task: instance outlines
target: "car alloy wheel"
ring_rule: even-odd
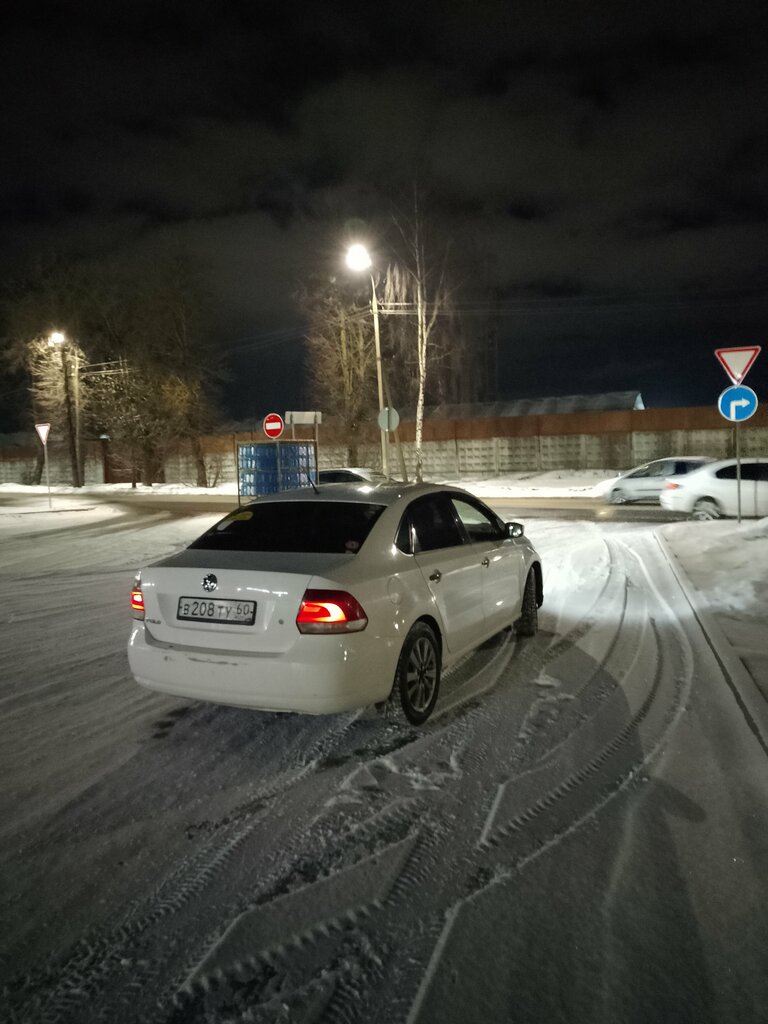
[[[615,488],[610,495],[610,502],[616,504],[622,504],[627,502],[628,498],[625,492],[620,488]]]
[[[418,622],[412,628],[405,640],[398,664],[394,688],[399,699],[403,714],[410,723],[416,725],[422,724],[428,719],[434,708],[438,696],[440,680],[440,657],[439,646],[433,630],[425,622]]]

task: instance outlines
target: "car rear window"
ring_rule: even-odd
[[[385,506],[369,503],[313,501],[255,503],[233,511],[191,544],[191,548],[218,550],[285,552],[339,553],[357,554]]]

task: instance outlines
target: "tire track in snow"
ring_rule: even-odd
[[[645,600],[636,611],[648,613],[651,628],[642,635],[643,650],[630,661],[620,691],[612,691],[615,700],[625,700],[630,713],[621,729],[612,729],[601,746],[590,754],[589,742],[580,747],[575,733],[526,777],[511,779],[499,787],[477,844],[479,854],[487,852],[492,862],[479,876],[476,888],[446,909],[445,921],[408,1013],[408,1024],[440,1019],[445,998],[451,991],[451,976],[460,966],[454,938],[472,927],[464,918],[477,901],[512,883],[529,863],[557,847],[565,837],[584,826],[655,758],[684,709],[692,682],[692,650],[687,636],[638,554],[622,543],[619,551],[626,567],[629,558],[639,563],[646,578]],[[644,672],[642,658],[648,656],[648,646],[655,652],[654,670],[649,676]],[[618,637],[609,647],[602,664],[607,668],[619,647]],[[610,700],[601,706],[607,715]],[[587,724],[590,728],[600,724],[591,719]],[[660,620],[668,633],[662,636]]]
[[[136,957],[135,951],[158,926],[179,915],[192,901],[200,899],[250,838],[276,800],[284,801],[287,795],[311,774],[319,774],[329,768],[317,756],[333,747],[334,738],[345,737],[357,716],[335,719],[307,750],[305,758],[289,772],[272,779],[244,804],[230,813],[225,820],[214,825],[214,833],[197,855],[182,860],[166,883],[146,901],[150,909],[134,908],[120,927],[106,937],[86,937],[73,949],[63,967],[50,966],[40,975],[20,980],[17,987],[31,992],[44,990],[44,995],[28,1001],[21,1016],[26,1021],[58,1022],[91,1019],[86,1008],[96,994],[112,988],[128,990],[115,1000],[129,1012],[134,1004],[137,990],[162,984],[162,968]],[[363,840],[366,849],[380,841],[380,833],[390,831],[395,821],[412,823],[415,811],[409,802],[376,813],[374,835],[356,825],[350,832],[356,849]],[[314,865],[313,855],[322,844],[325,823],[320,819],[320,827],[303,836],[294,855]],[[425,737],[418,733],[402,733],[386,747],[402,747]],[[278,867],[267,880],[277,888],[285,867]],[[126,963],[131,965],[130,979],[125,981]],[[307,886],[299,882],[296,887],[303,893]]]
[[[427,890],[444,860],[445,844],[452,836],[451,831],[440,827],[422,829],[422,839],[407,869],[392,886],[390,897],[385,906],[378,907],[372,912],[377,920],[369,922],[371,930],[383,929],[387,933],[387,926],[381,924],[390,916],[389,928],[398,929],[394,921],[402,912],[403,906],[420,902],[419,894]],[[361,960],[352,974],[358,979],[354,985],[340,980],[338,986],[318,1017],[307,1005],[307,1017],[298,1014],[295,1003],[291,1004],[296,1020],[319,1020],[328,1021],[365,1019],[363,993],[377,984],[376,978],[366,970]],[[472,747],[465,759],[465,765],[475,773],[487,770],[490,751],[486,748]],[[453,736],[447,743],[455,742],[459,733],[466,733],[466,723],[472,725],[487,721],[485,710],[472,710],[453,726]],[[205,1009],[199,1005],[200,1020],[213,1013],[223,995],[208,993]],[[573,632],[572,636],[582,638],[600,618],[594,614],[590,623]],[[615,648],[620,629],[620,622],[607,644],[606,658]],[[309,993],[314,992],[320,978],[316,975],[314,987],[311,980],[301,986],[301,990]],[[427,927],[436,942],[441,930],[433,921]],[[600,599],[605,597],[610,581],[606,581],[592,609],[593,613]],[[424,908],[426,914],[421,919],[427,921],[434,918],[434,906]],[[423,743],[424,747],[438,745],[443,736],[437,734],[429,744]],[[471,878],[476,872],[477,864],[472,864],[465,873]],[[547,660],[552,660],[557,654],[548,651]],[[627,592],[622,580],[620,581],[622,596]],[[610,605],[615,605],[615,597],[609,596]],[[562,650],[567,650],[572,645],[565,643]]]
[[[444,924],[513,865],[549,850],[616,793],[615,771],[633,728],[656,732],[657,693],[623,739],[620,730],[604,740],[602,752],[570,742],[584,762],[576,780],[562,792],[563,780],[552,774],[533,821],[539,826],[536,849],[526,854],[510,848],[526,827],[503,831],[502,801],[497,792],[490,826],[486,795],[489,771],[516,779],[522,751],[531,749],[530,737],[508,737],[498,726],[498,711],[510,694],[492,683],[488,705],[457,709],[422,732],[370,729],[357,720],[345,721],[336,741],[323,731],[296,778],[276,780],[260,792],[282,803],[300,783],[349,763],[353,780],[345,790],[340,783],[333,792],[353,800],[315,809],[312,824],[291,854],[321,868],[316,879],[285,879],[278,868],[269,876],[273,886],[261,890],[263,915],[276,914],[279,900],[319,902],[324,886],[328,899],[323,920],[305,923],[286,945],[256,950],[251,959],[232,955],[222,946],[217,957],[212,951],[220,932],[208,932],[190,992],[183,988],[191,970],[179,974],[179,1006],[171,1011],[166,991],[153,1019],[206,1020],[235,1005],[239,1019],[277,1019],[267,1015],[285,1003],[296,1021],[404,1020],[427,976],[433,979],[450,947],[451,933]],[[189,861],[180,866],[176,890],[166,892],[163,915],[138,914],[133,924],[147,923],[144,931],[122,930],[100,950],[109,952],[109,971],[102,975],[92,962],[72,964],[69,989],[37,1019],[53,1021],[100,1019],[92,999],[97,992],[110,998],[101,1005],[113,1021],[132,1020],[143,986],[156,997],[166,963],[142,967],[133,955],[157,925],[177,916],[223,875],[220,862],[204,878],[204,858],[194,869]],[[607,724],[599,717],[624,656],[619,629],[599,631],[616,607],[614,592],[620,590],[626,603],[635,596],[626,585],[619,559],[612,557],[610,571],[585,620],[576,623],[546,652],[540,642],[513,647],[508,665],[549,669],[578,645],[605,652],[592,670],[590,694],[598,709],[586,722],[596,732]],[[388,889],[365,890],[364,874],[371,847],[379,850],[392,868]],[[427,787],[437,794],[436,811],[419,813],[412,803],[398,810],[396,801]],[[224,864],[239,853],[232,814],[206,855],[214,859],[226,835],[233,843]],[[380,894],[345,909],[345,877],[356,877],[365,893]],[[536,730],[544,743],[564,755],[567,741],[549,721]],[[242,807],[243,845],[249,840],[258,811],[252,800]],[[373,811],[345,836],[333,832],[346,815]],[[407,858],[386,824],[394,819],[409,831]],[[400,983],[397,995],[382,999],[382,988],[393,969]],[[658,659],[658,689],[667,682],[666,666]],[[340,847],[341,860],[334,861],[325,845]],[[126,981],[123,960],[131,961],[132,977]],[[84,1001],[93,1016],[81,1016]],[[194,890],[194,878],[202,879],[202,888]],[[416,1018],[427,1004],[423,994]]]

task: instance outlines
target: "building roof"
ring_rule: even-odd
[[[641,410],[645,408],[640,391],[626,391],[587,395],[577,395],[480,403],[443,404],[425,409],[424,419],[473,419],[478,418],[560,414],[567,413],[593,411]],[[401,420],[411,420],[415,418],[415,409],[401,410]]]

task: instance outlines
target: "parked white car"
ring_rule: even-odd
[[[709,463],[683,478],[675,478],[667,481],[661,495],[661,505],[671,511],[691,514],[694,519],[712,519],[738,515],[737,463],[734,458]],[[760,459],[751,458],[741,459],[741,514],[746,517],[768,516],[768,457]]]
[[[703,456],[680,456],[660,459],[646,463],[617,478],[606,493],[607,500],[612,503],[622,503],[638,501],[658,502],[666,478],[686,475],[713,460]]]
[[[130,597],[135,621],[128,644],[128,658],[135,680],[151,689],[183,697],[266,710],[316,714],[337,712],[394,699],[412,724],[426,722],[437,701],[441,671],[492,635],[515,623],[519,636],[532,636],[537,630],[537,610],[542,601],[541,561],[519,523],[505,523],[479,499],[458,488],[426,484],[335,484],[263,496],[226,516],[184,550],[140,571]]]

